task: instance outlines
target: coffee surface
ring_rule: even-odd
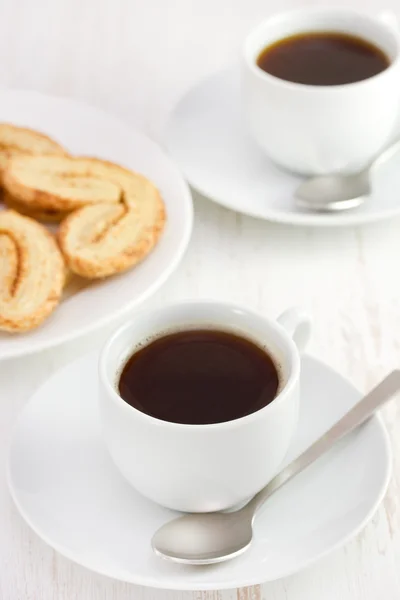
[[[319,86],[326,86],[347,84],[367,79],[379,73],[388,67],[390,63],[389,59],[381,49],[364,39],[343,33],[337,32],[310,32],[296,35],[282,39],[263,49],[257,59],[257,65],[264,71],[281,79],[297,83]]]
[[[127,403],[144,413],[165,421],[188,424],[208,424],[234,420],[254,412],[269,404],[277,395],[279,384],[278,370],[269,354],[251,341],[228,332],[204,329],[176,332],[154,340],[133,354],[124,366],[119,381],[119,393]]]

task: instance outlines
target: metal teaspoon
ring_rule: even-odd
[[[371,180],[370,175],[373,170],[391,158],[400,148],[400,138],[386,148],[363,170],[353,174],[340,174],[324,175],[312,177],[301,183],[295,192],[297,206],[307,209],[322,212],[334,212],[352,209],[361,205],[371,192]]]
[[[156,532],[152,539],[153,550],[158,556],[175,562],[196,565],[210,564],[229,560],[243,553],[250,545],[252,541],[254,519],[258,511],[272,494],[326,452],[341,438],[363,423],[400,390],[400,370],[395,370],[362,399],[321,437],[296,459],[284,469],[244,507],[236,512],[226,513],[208,513],[188,514],[167,523]]]

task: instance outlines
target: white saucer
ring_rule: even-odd
[[[235,211],[276,222],[295,225],[326,226],[356,225],[388,218],[400,214],[400,154],[377,172],[372,196],[359,208],[352,211],[334,214],[311,213],[296,208],[293,193],[301,179],[282,170],[273,165],[248,135],[241,115],[240,98],[240,73],[238,68],[231,68],[219,72],[209,77],[193,88],[181,99],[172,114],[166,128],[164,143],[171,156],[176,160],[191,185],[201,193],[218,203]]]
[[[69,99],[47,96],[36,92],[5,90],[0,92],[0,120],[34,128],[55,138],[73,154],[94,156],[116,162],[148,177],[158,186],[166,206],[167,216],[166,227],[158,244],[151,254],[135,268],[117,276],[85,285],[80,284],[67,288],[65,298],[50,317],[38,329],[17,335],[0,332],[0,359],[25,355],[45,349],[78,337],[110,322],[138,305],[158,289],[177,267],[188,245],[192,229],[193,213],[191,194],[177,167],[155,143],[142,134],[131,129],[127,124],[97,108]]]
[[[103,444],[97,410],[97,355],[90,355],[71,364],[54,375],[34,396],[21,415],[14,431],[9,457],[8,476],[11,493],[19,511],[35,532],[60,553],[89,569],[116,579],[152,587],[192,590],[234,588],[276,579],[296,572],[346,541],[363,527],[373,514],[384,495],[390,476],[391,455],[387,434],[379,418],[375,417],[272,497],[256,521],[254,543],[249,551],[235,560],[210,567],[192,567],[165,562],[151,553],[150,539],[156,529],[174,516],[173,512],[155,505],[135,492],[116,470]],[[288,457],[292,458],[310,444],[359,399],[360,395],[346,380],[318,361],[305,356],[303,361],[301,414],[299,428]]]

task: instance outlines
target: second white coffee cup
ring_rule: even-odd
[[[244,114],[250,133],[258,144],[273,161],[288,170],[307,175],[340,172],[353,172],[366,166],[389,141],[393,134],[400,111],[400,29],[388,22],[387,14],[375,17],[348,8],[326,8],[310,7],[279,14],[263,22],[248,35],[243,47],[242,95]],[[330,31],[351,34],[365,39],[384,51],[391,63],[383,72],[362,81],[342,85],[318,86],[294,83],[280,79],[261,70],[256,63],[258,55],[263,48],[289,36],[314,31]]]
[[[182,511],[201,512],[222,510],[240,504],[263,488],[277,471],[287,451],[298,421],[300,364],[300,355],[310,336],[310,324],[307,316],[297,309],[291,309],[274,321],[244,308],[229,304],[203,301],[176,304],[157,310],[138,313],[132,321],[116,331],[106,344],[101,354],[99,367],[100,385],[100,408],[105,440],[114,463],[126,479],[144,496],[166,507]],[[235,333],[246,337],[267,350],[279,367],[281,382],[278,395],[271,403],[254,413],[232,421],[206,425],[187,425],[159,420],[141,412],[125,402],[118,393],[118,377],[126,360],[142,344],[169,332],[203,327],[212,328]]]

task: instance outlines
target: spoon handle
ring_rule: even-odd
[[[275,491],[316,460],[334,445],[337,441],[360,425],[371,416],[400,390],[400,370],[394,370],[387,377],[365,396],[321,437],[304,452],[277,475],[248,503],[244,509],[253,515]]]
[[[370,164],[367,170],[374,169],[381,166],[385,162],[391,158],[399,151],[400,147],[400,139],[398,139],[392,143],[381,152]]]

